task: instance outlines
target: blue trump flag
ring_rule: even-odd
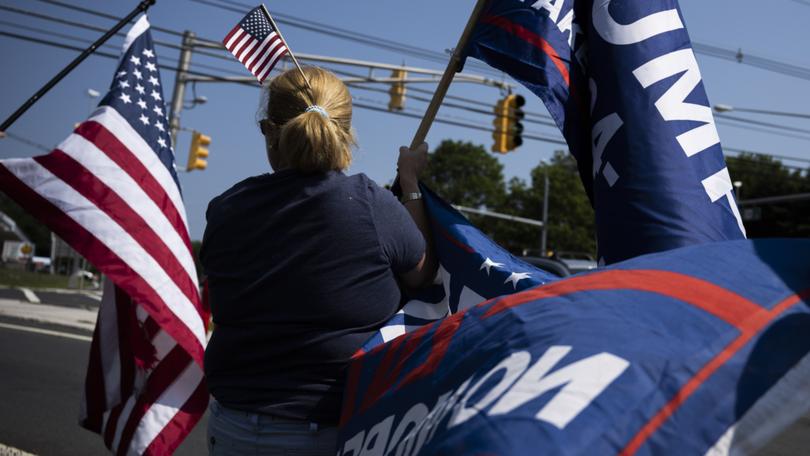
[[[339,456],[437,454],[708,454],[751,453],[810,409],[810,263],[810,240],[746,240],[700,75],[676,1],[568,0],[492,0],[486,7],[466,53],[507,72],[542,98],[568,142],[596,211],[600,260],[611,267],[561,280],[514,258],[483,235],[451,207],[423,187],[426,206],[441,267],[435,285],[412,300],[356,356],[349,368],[338,446]]]
[[[338,452],[342,456],[435,454],[439,455],[606,454],[748,454],[810,410],[810,263],[810,240],[739,240],[693,246],[645,256],[592,272],[553,282],[488,301],[373,348],[353,361],[348,375]]]
[[[421,189],[430,221],[437,255],[439,259],[439,270],[434,284],[426,289],[413,294],[401,310],[374,336],[367,341],[361,350],[366,351],[374,347],[427,324],[471,307],[489,299],[523,290],[559,279],[553,274],[535,267],[517,258],[496,244],[473,225],[461,214],[422,184]]]
[[[694,53],[676,0],[553,0],[543,1],[492,0],[487,5],[465,53],[513,76],[543,100],[578,161],[580,174],[596,212],[599,259],[605,265],[644,254],[700,243],[745,238],[745,231],[734,200],[733,188]]]

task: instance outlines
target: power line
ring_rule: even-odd
[[[43,151],[45,152],[49,152],[53,149],[29,139],[19,135],[7,131],[5,133],[8,138],[12,139]]]
[[[51,21],[86,29],[100,31],[104,29],[86,24],[79,23],[16,8],[0,6],[3,9]],[[66,45],[52,41],[6,32],[0,31],[0,35],[8,36],[14,38],[67,49],[80,51],[82,48]],[[733,121],[749,123],[804,133],[810,133],[810,131],[746,119],[727,116],[717,116]],[[52,35],[58,35],[68,39],[84,42],[82,38],[53,32],[24,25],[5,22],[5,24],[21,28],[27,28],[36,32]],[[525,138],[553,142],[559,144],[566,144],[560,139],[537,135],[529,133],[524,133]],[[444,103],[450,107],[466,110],[472,112],[487,114],[491,114],[490,112],[461,105],[449,103]],[[236,81],[225,81],[222,77],[197,71],[190,70],[188,74],[195,74],[226,82],[238,82]],[[461,97],[451,97],[465,102],[490,106],[486,103]],[[480,125],[461,125],[457,122],[450,124],[472,128],[481,129],[485,131],[493,131]],[[118,55],[97,51],[97,55],[118,60]],[[200,64],[195,64],[196,66],[203,67],[218,71],[231,71],[226,69]],[[549,122],[544,122],[529,120],[526,122],[555,127],[557,126]],[[385,90],[373,88],[354,86],[359,89],[387,93]],[[163,45],[175,49],[182,49],[178,45],[155,41]],[[226,57],[215,54],[199,52],[203,55],[231,60]],[[426,98],[411,96],[415,100],[426,102],[431,101]],[[160,68],[176,72],[174,68],[161,64]],[[38,0],[47,3],[62,4],[55,0]],[[809,137],[781,134],[785,136],[791,136],[803,139],[810,139]],[[785,159],[803,161],[793,157],[779,156]],[[164,56],[159,56],[163,62],[172,60]],[[433,93],[426,90],[419,89],[413,91],[428,93]],[[408,114],[409,117],[422,117],[417,114]],[[333,69],[333,71],[340,73],[348,72]],[[257,86],[252,83],[242,83],[251,86]],[[768,133],[778,134],[770,131],[759,129]],[[444,123],[451,123],[447,118]],[[96,12],[89,10],[87,11],[95,14]],[[383,112],[393,113],[387,110]],[[107,16],[102,13],[96,14]],[[76,7],[81,10],[85,8]],[[750,129],[755,127],[744,127]]]
[[[75,51],[83,51],[84,48],[57,42],[0,30],[0,36],[5,36],[21,40],[50,46]],[[252,83],[229,80],[222,76],[191,70],[185,70],[189,74],[208,77],[221,82],[230,82],[250,86],[258,86]],[[95,51],[92,55],[96,55],[116,60],[119,60],[119,55],[109,53],[102,51]],[[161,63],[157,65],[161,69],[176,73],[176,68]]]
[[[491,109],[487,110],[479,109],[467,106],[449,102],[443,102],[441,107],[446,107],[465,110],[471,112],[491,116],[494,114],[491,108],[492,104],[484,104]],[[388,94],[388,90],[370,87],[355,83],[349,83],[348,85],[355,89],[380,93]],[[530,123],[557,128],[556,124],[552,122],[530,119],[523,119],[523,122]],[[407,98],[422,102],[430,103],[431,99],[429,98],[410,95],[407,95]],[[352,77],[363,77],[354,73],[348,72],[341,70],[332,69],[335,73]],[[454,98],[460,98],[465,101],[473,101],[459,97]],[[407,89],[412,91],[412,88]]]
[[[27,36],[5,31],[0,31],[0,35],[22,40],[69,50],[81,51],[82,48],[58,42]],[[362,103],[353,103],[354,106],[365,109],[414,118],[421,119],[423,115],[406,112],[392,112],[385,109]],[[493,131],[480,125],[476,125],[452,120],[444,118],[436,118],[436,122],[456,126],[484,131]],[[564,141],[555,138],[532,134],[524,134],[523,138],[565,145]],[[223,79],[219,76],[189,70],[187,73],[196,75],[209,77],[227,82],[236,82]],[[118,60],[118,56],[102,51],[96,51],[93,55]],[[156,65],[162,69],[174,72],[176,68],[161,64]],[[241,84],[258,88],[259,86],[253,83],[241,83]]]
[[[326,34],[331,37],[337,37],[381,48],[392,50],[433,60],[447,62],[447,57],[441,53],[437,56],[435,52],[407,45],[383,38],[339,28],[332,25],[310,21],[284,14],[276,13],[279,22],[319,33]],[[696,53],[731,61],[803,79],[810,80],[810,69],[754,55],[743,54],[741,50],[735,51],[693,41],[692,46]],[[245,14],[252,6],[231,0],[220,0],[216,3],[212,0],[190,0],[194,2],[241,14]],[[482,64],[474,61],[468,64],[477,66]],[[238,5],[237,9],[226,5]],[[490,72],[492,68],[484,65]],[[478,71],[488,71],[484,69]]]
[[[740,50],[735,51],[693,41],[692,46],[696,53],[756,67],[761,69],[786,75],[810,81],[810,68],[790,64],[772,59],[744,53]],[[349,35],[358,33],[330,25],[309,21],[308,28],[315,32],[327,34],[331,37],[337,37],[364,43],[371,46],[384,47],[404,53],[413,55],[415,49],[434,54],[432,58],[446,63],[447,58],[440,53],[407,45],[383,38],[365,34],[359,34],[353,38]],[[38,1],[106,18],[120,20],[116,16],[73,5],[57,0],[36,0]],[[214,3],[210,0],[190,0],[196,2],[236,13],[243,14],[247,11],[223,4]],[[164,28],[153,26],[154,30],[182,37],[182,33]],[[285,21],[291,21],[289,25],[294,26],[292,16],[277,13],[276,16]],[[219,0],[227,3],[249,9],[251,6],[229,0]],[[492,72],[492,68],[477,62],[469,62],[470,65],[482,65],[482,71]],[[306,20],[298,18],[293,19],[301,22],[301,26],[305,25]],[[344,35],[332,34],[340,29]],[[398,46],[400,49],[392,49]]]
[[[408,55],[440,63],[446,63],[450,57],[444,53],[423,48],[347,29],[286,14],[275,12],[274,17],[278,23],[326,35],[332,38],[336,37],[378,48]],[[189,0],[193,2],[202,4],[243,15],[254,6],[234,1],[224,0],[217,2],[210,0]],[[472,62],[468,65],[480,72],[484,72],[494,76],[502,76],[503,73],[487,65],[477,62]]]
[[[804,134],[810,134],[810,130],[803,129],[789,126],[760,121],[744,118],[722,114],[714,114],[717,118],[735,122],[745,123],[760,126],[783,130],[793,132]]]
[[[0,9],[6,9],[10,11],[35,17],[45,20],[71,26],[102,31],[107,30],[100,27],[88,26],[88,25],[18,8],[0,6]],[[77,7],[55,0],[38,0],[38,1],[59,6],[110,19],[115,19],[115,16],[103,13],[99,13],[85,8]],[[233,60],[230,55],[211,53],[203,50],[195,49],[195,54],[197,54],[232,62]],[[476,104],[490,108],[491,104],[471,99],[447,94],[446,98],[461,101],[472,104]],[[192,65],[238,75],[243,74],[240,72],[199,64],[192,63]],[[155,43],[174,49],[181,49],[182,47],[172,43],[155,40]],[[527,116],[538,117],[544,119],[551,119],[550,116],[531,112],[526,112]],[[152,26],[152,28],[159,29],[178,36],[182,36],[181,33],[171,30]],[[411,87],[409,90],[432,95],[432,91],[425,90]],[[212,41],[202,38],[198,38],[196,38],[202,41]]]
[[[121,19],[121,18],[111,14],[105,13],[92,9],[82,7],[56,0],[36,0],[43,3],[49,4],[84,13],[117,21]],[[151,29],[161,32],[180,37],[184,34],[180,32],[157,26],[150,25]]]
[[[723,125],[731,128],[740,129],[748,131],[754,131],[771,135],[783,137],[789,137],[806,141],[810,141],[810,136],[804,136],[796,134],[787,133],[779,132],[773,130],[769,130],[765,128],[761,128],[753,126],[743,125],[733,123],[729,122],[720,119],[715,122],[719,125]]]
[[[105,32],[106,28],[100,27],[56,17],[18,8],[0,5],[0,10],[5,10],[10,12],[43,20],[86,30]],[[5,22],[6,25],[40,33],[50,36],[57,36],[79,42],[87,42],[82,38],[63,34],[40,28],[7,22]],[[197,63],[192,63],[193,66],[219,71],[236,75],[242,75],[244,72]],[[176,50],[181,50],[182,46],[172,43],[160,40],[152,40],[157,45]],[[232,62],[232,59],[223,55],[197,50],[198,54],[221,59]],[[112,44],[107,44],[103,47],[110,48],[115,48]],[[117,36],[125,36],[125,33],[119,32]],[[169,60],[168,56],[161,59]]]
[[[361,108],[381,112],[418,119],[422,119],[422,115],[403,111],[388,111],[386,108],[369,105],[361,103],[353,103],[353,105]],[[480,125],[475,125],[437,117],[434,122],[452,125],[465,128],[491,132],[492,130],[486,128]],[[565,141],[554,138],[530,134],[528,135],[524,134],[523,137],[529,139],[563,145],[567,145]]]
[[[752,151],[750,150],[737,148],[727,147],[722,147],[726,151],[731,152],[739,154],[747,154],[763,156],[785,160],[800,162],[804,162],[810,164],[810,158],[802,158],[783,155]]]
[[[51,16],[27,10],[0,5],[0,10],[4,10],[23,15],[39,19],[86,30],[104,31],[103,28]],[[25,25],[15,23],[0,21],[6,25],[43,34],[47,36],[58,36],[64,39],[71,40],[76,42],[85,43],[83,38]],[[222,71],[241,76],[242,72],[235,72],[226,69],[198,63],[193,63],[193,67],[205,68],[217,71]],[[468,107],[451,103],[446,103],[447,106],[462,109],[466,109],[475,112],[487,114],[491,114],[491,112]],[[231,61],[232,59],[226,56],[197,50],[198,54],[214,57]],[[154,40],[155,44],[165,46],[174,49],[182,49],[182,47],[174,44],[158,40]],[[363,77],[360,75],[344,71],[332,69],[336,72],[356,77]],[[357,88],[388,93],[383,90],[357,86]],[[414,100],[429,102],[431,99],[411,96]],[[176,60],[173,61],[164,56],[158,56],[164,61],[168,61],[176,64]],[[114,46],[108,44],[104,47],[114,50]],[[555,126],[549,122],[545,122],[546,125]],[[542,121],[534,121],[537,123],[544,124]],[[474,101],[472,100],[461,98],[465,101]],[[125,35],[123,33],[119,33],[120,37]],[[426,91],[428,94],[433,92]]]

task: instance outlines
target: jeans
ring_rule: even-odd
[[[212,399],[211,403],[207,437],[209,454],[214,456],[225,455],[256,455],[335,456],[337,441],[337,427],[321,427],[315,423],[279,418],[273,416],[241,411],[227,408]]]

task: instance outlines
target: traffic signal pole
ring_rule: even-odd
[[[544,171],[544,187],[543,208],[542,223],[543,223],[541,239],[541,252],[544,256],[547,251],[547,238],[548,216],[548,208],[549,198],[550,184],[548,174],[548,170],[547,167]]]
[[[185,88],[188,78],[188,71],[190,66],[193,44],[195,37],[194,33],[187,30],[183,35],[180,53],[177,70],[175,73],[175,81],[172,98],[171,108],[170,127],[172,147],[176,148],[177,133],[180,127],[180,118],[183,107]]]

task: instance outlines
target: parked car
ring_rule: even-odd
[[[574,274],[591,270],[596,269],[598,265],[595,259],[591,254],[582,252],[575,252],[561,251],[555,253],[555,258],[564,263],[572,274]]]
[[[551,258],[545,257],[523,256],[525,257],[518,257],[523,261],[543,270],[551,273],[559,277],[566,277],[572,274],[571,272],[564,262]]]

